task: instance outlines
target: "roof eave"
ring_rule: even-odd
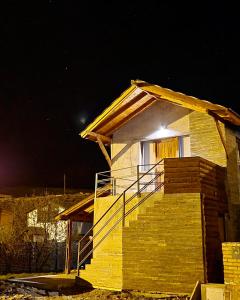
[[[100,122],[104,120],[109,113],[117,106],[131,93],[136,89],[136,87],[135,85],[131,85],[128,89],[123,92],[117,99],[112,102],[110,106],[109,106],[91,123],[82,131],[78,134],[83,138],[89,138],[88,132],[94,132],[94,130]]]
[[[111,112],[114,116],[114,110],[116,114],[116,112],[127,98],[129,96],[136,90],[140,91],[136,93],[145,93],[145,94],[153,97],[157,100],[163,100],[168,101],[176,105],[179,105],[194,111],[205,113],[209,113],[211,111],[224,121],[236,126],[240,126],[240,116],[236,112],[229,108],[204,100],[178,92],[176,92],[170,89],[167,89],[157,85],[150,84],[144,81],[138,80],[131,80],[131,86],[120,95],[120,97],[113,101],[111,105],[104,110],[96,119],[83,130],[80,134],[81,137],[87,139],[94,141],[98,141],[94,134],[99,134],[101,128],[101,124],[109,118],[111,118]],[[107,139],[110,139],[113,132],[109,131],[108,133],[105,133]],[[117,126],[114,130],[118,130]],[[104,143],[109,145],[109,142]]]

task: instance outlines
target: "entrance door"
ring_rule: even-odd
[[[173,138],[167,138],[156,141],[150,141],[142,142],[141,152],[142,152],[142,165],[141,171],[144,172],[148,171],[152,166],[161,160],[165,158],[174,158],[179,157],[179,140],[178,136]],[[155,168],[150,174],[145,176],[145,181],[149,181],[153,179],[156,175],[151,174],[153,173],[157,174],[162,172],[164,168],[163,164],[161,164]],[[157,177],[155,182],[150,186],[147,189],[148,192],[160,184],[160,182],[164,180],[162,175],[158,177]]]
[[[160,161],[161,159],[168,158],[174,158],[179,157],[179,141],[178,137],[173,137],[175,138],[171,138],[163,139],[159,141],[155,142],[155,156],[156,162]]]
[[[171,138],[163,139],[159,141],[155,142],[155,148],[154,146],[155,154],[155,159],[156,163],[160,161],[165,158],[174,158],[179,157],[179,141],[178,137],[173,137],[175,138]],[[164,165],[162,164],[160,164],[156,169],[156,173],[161,173],[164,169]],[[156,186],[160,184],[164,179],[162,175],[156,179]]]
[[[179,144],[179,138],[177,137],[173,137],[175,138],[167,138],[155,141],[145,141],[141,143],[141,164],[146,166],[142,169],[147,169],[147,165],[156,163],[162,159],[165,158],[173,158],[180,157]]]

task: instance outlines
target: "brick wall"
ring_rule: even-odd
[[[109,234],[107,238],[102,241],[93,253],[93,257],[91,260],[91,264],[86,265],[86,269],[81,271],[80,277],[86,281],[90,283],[96,288],[98,287],[111,289],[120,290],[122,286],[122,222],[120,222],[113,231]],[[106,197],[100,197],[95,200],[94,207],[94,224],[98,221],[111,205],[113,204],[117,197],[115,196],[110,196]],[[114,217],[107,225],[103,230],[94,240],[93,246],[95,247],[101,240],[108,231],[115,223],[121,216],[122,211]],[[109,218],[117,209],[123,203],[119,200],[118,204],[113,207],[99,223],[94,230],[95,235],[109,219]]]
[[[207,114],[194,111],[189,115],[190,127],[190,138],[191,152],[192,156],[199,156],[208,160],[221,166],[226,166],[227,163],[225,150],[223,146],[214,120],[211,116]],[[220,126],[223,133],[225,136],[225,129],[223,124],[221,122]]]
[[[95,287],[106,288],[118,290],[125,289],[133,289],[149,291],[184,292],[191,292],[197,280],[204,280],[204,271],[202,237],[201,204],[200,197],[200,193],[175,194],[167,195],[159,192],[155,194],[140,206],[138,214],[134,214],[126,220],[126,226],[123,230],[121,222],[119,225],[98,248],[95,252],[91,264],[86,266],[86,270],[82,270],[80,275],[82,279],[89,282]],[[95,208],[95,221],[99,218],[114,201],[114,197],[97,198]],[[105,234],[102,233],[95,241],[94,245]],[[113,224],[110,222],[106,229],[110,229]],[[140,199],[134,199],[134,203]]]
[[[123,233],[123,289],[132,289],[150,291],[175,292],[191,292],[197,280],[204,280],[201,215],[201,202],[199,193],[166,194],[156,193],[154,196],[155,201],[153,206],[146,209],[146,211],[139,214],[137,220],[129,222],[129,227],[125,227]]]
[[[228,208],[230,217],[228,227],[228,241],[240,241],[240,233],[237,229],[238,224],[238,215],[235,213],[240,210],[235,206],[240,206],[239,187],[239,173],[237,159],[237,153],[236,132],[232,129],[220,122],[220,127],[225,139],[228,155],[228,159],[221,140],[213,117],[204,113],[192,112],[189,117],[190,123],[190,136],[191,152],[192,156],[199,156],[208,160],[221,166],[227,167],[226,189],[229,208]]]
[[[240,284],[240,243],[231,242],[227,242],[222,244],[223,255],[224,273],[224,283],[227,284]]]

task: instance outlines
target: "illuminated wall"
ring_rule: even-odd
[[[112,169],[119,169],[127,166],[131,167],[135,166],[141,162],[140,153],[140,142],[145,141],[158,140],[162,138],[189,135],[189,116],[190,110],[171,104],[165,101],[159,101],[148,109],[131,120],[120,128],[113,136],[113,140],[111,148],[112,162],[113,164]],[[190,156],[190,143],[188,139],[185,140],[186,156]],[[151,149],[152,155],[154,155],[152,147]]]

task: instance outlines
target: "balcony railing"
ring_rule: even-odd
[[[98,190],[107,184],[110,184],[111,188],[111,195],[117,195],[121,194],[124,190],[130,186],[129,192],[135,192],[139,190],[141,186],[150,181],[156,174],[156,172],[161,172],[163,169],[163,163],[158,165],[158,170],[153,169],[155,170],[151,172],[148,171],[156,164],[144,164],[123,168],[119,169],[115,169],[96,173],[95,180],[95,195]],[[153,183],[148,186],[148,192],[151,192],[155,187],[155,183]],[[146,176],[142,179],[138,180],[142,174],[147,174],[147,179]]]

